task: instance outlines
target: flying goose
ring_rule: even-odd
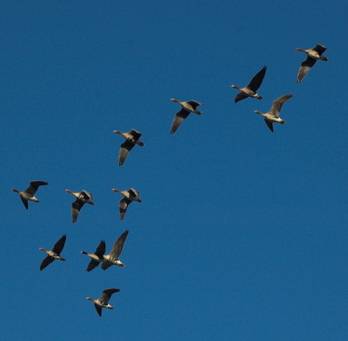
[[[317,60],[328,61],[328,58],[321,55],[328,49],[322,45],[318,44],[313,48],[309,49],[306,50],[301,48],[296,48],[296,50],[304,52],[307,54],[307,58],[301,64],[299,71],[298,72],[297,81],[299,84],[312,67],[313,67]]]
[[[120,256],[125,242],[129,232],[127,229],[114,243],[111,251],[109,255],[104,255],[104,261],[102,265],[101,266],[103,270],[105,270],[111,266],[116,265],[121,267],[125,267],[125,266],[119,259]]]
[[[131,188],[128,190],[121,191],[114,188],[111,191],[118,192],[123,195],[123,197],[120,201],[120,209],[119,207],[120,212],[120,216],[121,220],[123,220],[125,216],[127,209],[128,205],[134,201],[139,202],[143,201],[140,198],[140,193],[136,190],[133,188]]]
[[[19,194],[22,201],[26,209],[28,209],[28,201],[40,202],[39,201],[35,196],[34,196],[37,191],[39,186],[48,185],[48,183],[43,181],[31,181],[29,187],[24,191],[18,191],[17,189],[13,188],[11,188],[11,190]]]
[[[280,112],[283,104],[294,95],[290,94],[287,94],[287,95],[282,96],[273,101],[273,103],[271,108],[268,113],[263,113],[257,110],[253,111],[257,114],[261,114],[264,118],[264,120],[270,130],[273,132],[273,123],[276,123],[285,124],[285,121],[279,117]]]
[[[105,241],[103,240],[101,240],[101,241],[97,248],[93,254],[90,254],[84,251],[79,252],[82,254],[84,254],[91,258],[91,260],[86,270],[88,272],[89,272],[99,265],[99,263],[104,262],[104,255],[106,247]]]
[[[94,206],[94,203],[90,200],[94,200],[93,195],[86,191],[87,190],[83,190],[80,192],[72,192],[71,190],[67,189],[65,191],[75,196],[76,200],[72,203],[72,222],[74,223],[76,222],[79,215],[81,208],[85,205],[83,204],[88,204]]]
[[[235,85],[231,85],[231,88],[234,88],[239,90],[240,91],[236,96],[234,102],[236,103],[248,97],[256,98],[260,100],[262,99],[262,96],[261,96],[255,92],[259,89],[261,85],[267,69],[267,66],[264,66],[252,79],[249,84],[245,87],[241,88]]]
[[[196,109],[198,105],[199,106],[203,106],[205,105],[201,103],[194,100],[181,102],[174,98],[171,98],[170,100],[177,103],[181,105],[181,109],[174,117],[172,124],[170,134],[174,134],[182,122],[182,121],[188,117],[190,113],[194,113],[201,116],[202,112],[201,111]]]
[[[99,299],[94,300],[94,299],[90,297],[86,297],[86,299],[91,301],[93,302],[97,312],[100,315],[98,316],[102,316],[102,308],[113,309],[115,309],[109,304],[108,303],[113,293],[120,292],[120,289],[116,289],[112,288],[110,289],[105,289],[102,293],[102,294]]]
[[[120,132],[119,130],[115,130],[113,131],[114,133],[122,135],[126,140],[125,142],[121,144],[121,147],[119,153],[119,166],[122,166],[126,159],[130,151],[135,145],[136,144],[140,146],[144,146],[144,143],[139,140],[139,139],[142,135],[143,134],[139,132],[133,129],[132,128],[131,132]]]
[[[44,251],[47,255],[47,257],[43,259],[43,260],[40,266],[40,270],[42,270],[55,260],[58,260],[65,261],[67,260],[59,255],[62,251],[64,247],[66,239],[66,235],[63,235],[55,244],[52,250],[47,250],[43,248],[39,248],[39,250]]]

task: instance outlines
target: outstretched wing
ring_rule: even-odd
[[[126,159],[130,150],[134,147],[135,144],[129,140],[127,138],[126,140],[121,146],[119,153],[119,166],[122,166]]]
[[[241,90],[236,96],[234,100],[235,104],[236,103],[248,97],[250,97],[243,92]]]
[[[99,316],[102,316],[102,307],[99,305],[95,303],[94,304],[95,308]]]
[[[100,262],[97,261],[92,259],[88,265],[86,271],[89,272],[98,266]]]
[[[85,202],[83,200],[77,199],[72,203],[72,222],[74,223],[76,222],[79,215],[81,209],[84,205]]]
[[[173,134],[174,134],[184,119],[186,119],[190,113],[191,112],[186,111],[185,109],[181,109],[174,117],[172,124],[170,133]]]
[[[28,209],[28,200],[24,199],[21,195],[20,197],[26,209]]]
[[[274,132],[273,127],[273,122],[268,120],[265,118],[264,119],[264,120],[269,129],[273,132]]]
[[[120,216],[121,220],[123,220],[125,216],[127,209],[128,206],[132,201],[125,198],[124,198],[120,200],[120,209],[119,207],[120,212]]]
[[[66,235],[63,235],[55,244],[52,250],[52,251],[58,255],[60,255],[60,254],[62,251],[64,247],[66,240]]]
[[[120,291],[120,289],[112,288],[110,289],[105,289],[102,293],[101,297],[98,299],[102,302],[106,304],[108,303],[112,295],[113,294]]]
[[[44,185],[48,185],[48,183],[43,181],[31,181],[29,187],[24,191],[27,193],[31,195],[32,197],[35,194],[38,189],[38,187]]]
[[[112,266],[114,264],[110,263],[112,262],[106,261],[102,263],[101,267],[104,271],[105,270]]]
[[[249,86],[247,87],[256,92],[261,85],[265,75],[267,68],[267,66],[264,66],[252,79],[248,85]]]
[[[297,78],[297,82],[300,83],[302,80],[313,66],[316,62],[316,59],[314,59],[308,56],[301,64],[301,65],[299,69]]]
[[[273,101],[273,102],[270,112],[269,110],[269,114],[275,117],[279,117],[279,114],[284,103],[293,96],[292,94],[288,94],[283,96],[282,96]]]
[[[110,253],[110,257],[115,259],[119,259],[119,257],[122,251],[123,247],[124,244],[129,232],[129,230],[126,230],[115,242],[113,245],[112,251]]]
[[[52,258],[54,257],[48,256],[44,258],[40,266],[40,270],[42,270],[50,264],[56,259]]]
[[[94,253],[95,254],[100,258],[105,254],[106,246],[106,244],[104,240],[101,240],[101,241]]]

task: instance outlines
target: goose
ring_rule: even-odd
[[[40,270],[42,270],[55,260],[58,260],[65,261],[67,260],[59,255],[62,251],[64,247],[66,239],[66,235],[63,235],[55,244],[52,250],[47,250],[43,248],[39,248],[39,250],[44,251],[47,255],[47,257],[43,259],[43,260],[40,266]]]
[[[293,96],[292,94],[288,94],[283,96],[282,96],[273,101],[273,103],[271,108],[268,113],[263,113],[257,110],[253,111],[257,114],[261,114],[264,118],[264,120],[270,130],[273,132],[273,123],[276,123],[285,124],[285,120],[281,119],[279,116],[282,106],[285,102]]]
[[[48,183],[43,181],[31,181],[29,186],[26,190],[22,191],[18,191],[17,189],[13,188],[11,188],[12,191],[18,193],[26,209],[28,209],[28,201],[39,202],[39,200],[35,197],[35,193],[37,192],[39,186],[48,185]]]
[[[71,190],[67,189],[65,191],[75,196],[76,200],[72,203],[72,222],[74,223],[76,222],[79,215],[81,208],[85,205],[83,204],[88,204],[94,206],[94,203],[90,200],[94,200],[93,195],[86,191],[87,190],[83,190],[80,192],[72,192]]]
[[[236,96],[234,100],[235,104],[236,103],[248,97],[256,98],[260,100],[262,99],[262,96],[261,96],[256,92],[259,88],[261,85],[267,69],[267,66],[264,66],[252,79],[249,84],[245,87],[241,88],[235,85],[231,85],[231,88],[234,88],[240,91]]]
[[[125,267],[125,266],[119,259],[120,256],[125,242],[129,232],[129,230],[126,230],[114,243],[111,251],[109,255],[104,255],[104,261],[102,265],[101,266],[103,270],[105,270],[111,266],[116,265],[121,267]]]
[[[145,144],[141,141],[139,139],[142,135],[142,133],[141,133],[136,130],[132,129],[131,132],[121,132],[117,130],[112,131],[116,134],[119,134],[123,136],[126,140],[123,144],[122,142],[119,153],[119,166],[123,165],[128,155],[128,154],[135,145],[136,144],[140,146],[144,146]]]
[[[298,72],[297,81],[297,83],[300,83],[312,67],[313,67],[317,60],[328,61],[328,58],[322,55],[327,49],[327,48],[322,45],[318,44],[313,48],[309,49],[306,50],[301,48],[296,48],[296,50],[307,53],[307,58],[301,64],[300,68]]]
[[[97,299],[96,300],[90,297],[86,297],[86,299],[93,302],[96,310],[100,317],[101,315],[102,317],[102,308],[113,309],[115,309],[108,303],[113,293],[120,292],[120,289],[110,288],[111,289],[107,289],[103,290],[102,295]]]
[[[190,113],[194,113],[201,116],[202,112],[201,111],[196,109],[198,105],[199,106],[203,106],[205,105],[201,103],[194,100],[181,102],[174,98],[171,98],[170,100],[177,103],[181,105],[181,109],[174,117],[171,128],[170,134],[174,134],[182,122],[182,121],[188,117]]]
[[[106,247],[105,241],[101,239],[100,243],[97,248],[93,254],[90,254],[85,251],[82,251],[79,253],[84,254],[91,258],[91,260],[86,270],[88,272],[89,272],[99,265],[99,263],[104,262],[104,255]]]
[[[140,194],[136,189],[132,188],[131,188],[128,190],[121,191],[114,188],[111,191],[118,192],[123,195],[123,197],[120,201],[120,209],[119,207],[120,213],[120,217],[122,221],[124,218],[129,204],[133,202],[134,201],[139,202],[143,201],[140,198]]]

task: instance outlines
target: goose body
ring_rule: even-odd
[[[327,48],[322,45],[318,44],[313,48],[309,49],[296,48],[296,50],[303,52],[307,54],[307,58],[302,62],[298,72],[297,81],[299,83],[300,83],[314,65],[315,64],[317,60],[328,61],[328,58],[322,55],[327,49]]]
[[[122,132],[118,130],[114,130],[113,132],[122,136],[126,139],[124,143],[122,143],[120,148],[119,155],[119,166],[123,165],[130,151],[136,144],[140,146],[144,146],[144,143],[138,139],[143,135],[139,132],[133,129],[132,128],[131,132]]]
[[[170,134],[174,134],[182,122],[182,121],[188,117],[190,113],[194,113],[201,116],[202,112],[200,110],[196,109],[198,105],[199,106],[203,106],[205,105],[201,103],[194,100],[181,102],[174,98],[171,98],[170,100],[177,103],[181,105],[181,109],[174,117],[172,124]]]
[[[85,205],[83,204],[88,204],[94,206],[94,203],[90,200],[94,200],[93,195],[86,191],[87,190],[83,190],[80,192],[72,192],[71,190],[67,189],[65,191],[71,194],[76,198],[75,200],[72,204],[72,222],[74,223],[76,222],[79,215],[81,208]]]
[[[101,240],[101,241],[97,248],[93,254],[88,253],[85,251],[81,251],[81,254],[84,254],[91,258],[91,260],[86,270],[88,272],[92,270],[96,267],[102,262],[104,262],[104,254],[106,249],[106,245],[104,240]]]
[[[123,197],[120,201],[120,205],[119,208],[120,212],[120,216],[121,220],[123,220],[125,216],[129,203],[130,205],[133,201],[137,202],[141,202],[142,201],[140,198],[140,194],[136,189],[132,188],[128,189],[130,190],[121,191],[114,188],[111,191],[118,192],[123,195]]]
[[[22,191],[18,191],[17,189],[13,188],[11,190],[19,194],[22,201],[26,209],[28,209],[28,201],[39,202],[39,201],[35,196],[39,186],[48,185],[48,183],[43,181],[31,181],[28,188],[26,190]]]
[[[293,96],[292,94],[288,94],[283,96],[282,96],[273,101],[272,107],[271,108],[268,113],[263,113],[257,110],[253,111],[257,114],[259,114],[263,116],[265,122],[269,129],[273,132],[273,123],[276,123],[285,124],[285,120],[281,119],[279,116],[282,107],[285,102]]]
[[[113,309],[113,307],[108,303],[112,295],[117,292],[120,292],[120,289],[112,288],[108,289],[105,289],[102,293],[102,294],[99,299],[94,299],[90,297],[86,297],[86,299],[92,301],[99,316],[102,316],[102,308]]]
[[[39,250],[44,251],[47,255],[47,256],[42,262],[40,266],[40,270],[42,270],[55,260],[67,261],[66,260],[66,259],[61,256],[60,255],[64,247],[66,239],[66,235],[63,235],[55,244],[52,250],[47,250],[43,248],[39,248]]]
[[[249,84],[245,87],[241,88],[235,85],[231,85],[231,88],[234,88],[240,91],[236,96],[234,102],[236,103],[248,97],[250,97],[255,98],[260,100],[263,98],[257,92],[257,91],[261,85],[265,75],[268,66],[264,66],[252,79]]]
[[[123,246],[125,242],[129,232],[129,230],[126,230],[114,243],[111,251],[109,255],[104,255],[104,261],[102,265],[102,269],[105,270],[111,266],[116,265],[121,267],[125,267],[125,265],[121,262],[119,258],[122,252]]]

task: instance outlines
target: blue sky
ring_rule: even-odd
[[[2,258],[2,337],[7,340],[70,339],[78,341],[109,339],[153,341],[169,340],[306,341],[346,340],[348,331],[347,186],[347,118],[345,100],[347,41],[346,1],[335,3],[319,0],[307,7],[301,2],[258,1],[247,4],[228,1],[126,1],[63,1],[13,1],[3,5],[1,16],[1,143],[2,175],[1,188],[3,195],[1,240]],[[114,241],[126,229],[130,230],[121,258],[127,267],[85,272],[89,259],[78,251],[94,251],[101,239],[105,239],[108,253]],[[298,68],[306,56],[294,48],[313,48],[317,43],[327,46],[328,63],[318,61],[300,85],[296,83]],[[173,136],[169,134],[171,122],[180,105],[169,101],[173,98],[203,102],[202,116],[190,115]],[[273,100],[289,92],[294,96],[281,109],[286,125],[275,124],[273,134],[253,110],[268,111]],[[238,92],[229,85],[245,86],[264,65],[269,66],[260,90],[263,100],[247,99],[236,104],[232,101]],[[141,132],[145,147],[135,147],[122,167],[118,167],[118,151],[123,139],[112,130],[129,131],[133,128]],[[76,224],[71,223],[71,204],[73,197],[65,192],[68,187],[73,191],[87,190],[95,196],[95,206],[84,206]],[[40,272],[39,267],[44,255],[38,247],[50,248],[64,234],[68,235],[63,254],[66,263],[56,261]],[[110,188],[127,189],[131,187],[140,191],[142,202],[130,205],[124,221],[119,220],[119,195]],[[32,180],[48,181],[49,185],[40,188],[37,195],[41,203],[30,203],[27,212],[12,187],[24,190]],[[98,298],[102,290],[113,287],[122,289],[111,298],[114,311],[104,310],[101,319],[85,296]]]

